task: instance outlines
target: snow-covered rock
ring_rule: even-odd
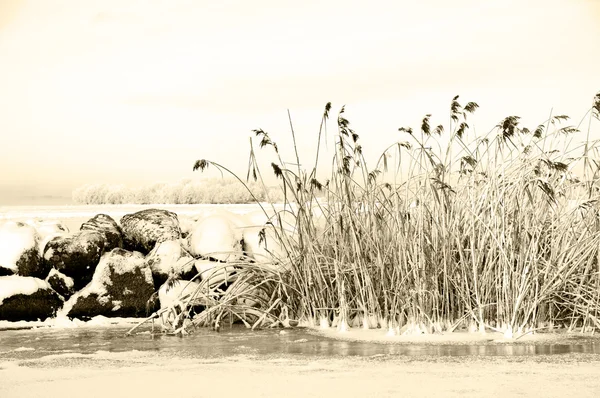
[[[71,278],[63,274],[59,271],[53,268],[49,273],[45,280],[52,288],[55,291],[62,296],[65,300],[72,296],[75,292],[74,287],[74,280]]]
[[[246,215],[247,225],[243,230],[243,248],[247,255],[259,263],[270,264],[280,262],[288,255],[285,249],[281,244],[277,234],[285,234],[286,238],[289,239],[289,244],[294,244],[295,219],[294,215],[289,212],[280,212],[276,214],[272,212],[267,213],[255,211]]]
[[[111,217],[105,214],[98,214],[81,225],[81,230],[87,230],[100,232],[104,234],[106,238],[105,251],[110,251],[115,248],[123,248],[123,235],[121,229],[115,220]]]
[[[37,219],[27,221],[28,224],[35,228],[38,233],[39,237],[38,245],[38,249],[40,256],[44,256],[43,255],[46,243],[55,237],[65,235],[69,233],[69,229],[64,224],[59,221],[53,220],[41,220]]]
[[[251,212],[244,214],[244,216],[246,227],[261,227],[265,225],[269,220],[270,216],[261,210],[256,210]]]
[[[231,283],[236,279],[235,274],[235,269],[233,266],[229,266],[225,263],[202,259],[199,259],[194,262],[194,266],[196,270],[200,275],[200,281],[207,281],[207,285],[211,288],[217,286]]]
[[[70,235],[55,237],[46,244],[43,257],[46,263],[53,268],[74,279],[76,290],[81,288],[90,282],[100,258],[104,251],[106,239],[104,234],[99,232],[83,230]]]
[[[171,306],[178,301],[183,297],[189,294],[193,294],[198,288],[200,284],[198,282],[186,280],[176,280],[171,283],[164,283],[158,291],[158,296],[160,304],[161,309]]]
[[[215,259],[220,261],[237,260],[242,254],[242,229],[233,222],[231,218],[223,215],[212,215],[197,222],[188,236],[189,248],[192,255]]]
[[[253,227],[244,229],[243,242],[243,247],[248,256],[252,258],[258,263],[269,264],[280,262],[287,254],[285,250],[280,243],[272,226],[269,225],[264,227]]]
[[[178,215],[178,217],[181,233],[182,238],[186,238],[189,234],[193,228],[197,220],[189,216],[185,215]]]
[[[194,259],[182,246],[180,240],[170,240],[157,243],[154,249],[146,257],[147,262],[151,269],[154,280],[155,286],[161,286],[167,279],[171,275],[184,279],[192,279],[197,273],[194,264]]]
[[[56,314],[58,308],[62,306],[62,300],[56,292],[52,289],[48,283],[38,278],[18,276],[0,276],[0,320],[17,321],[28,321],[43,320]]]
[[[180,313],[183,309],[184,304],[197,290],[199,286],[198,282],[186,280],[176,280],[164,283],[158,291],[158,296],[161,309],[172,307],[176,313]],[[172,324],[175,319],[175,314],[171,312],[163,313],[161,319],[163,324]],[[197,305],[192,308],[197,314],[205,308],[203,305]]]
[[[231,284],[226,291],[227,296],[233,304],[243,305],[251,307],[259,307],[261,303],[268,303],[269,298],[264,289],[255,286],[246,281],[240,279]]]
[[[89,284],[70,298],[65,304],[59,314],[74,318],[87,319],[99,315],[110,317],[138,317],[147,315],[147,304],[154,291],[151,269],[147,264],[142,254],[138,252],[131,252],[117,248],[103,255]]]
[[[148,254],[155,246],[157,242],[180,239],[181,233],[177,214],[166,210],[154,209],[147,209],[131,214],[127,214],[121,218],[121,227],[123,232],[124,248],[129,250],[138,251],[144,254]]]
[[[43,278],[48,274],[48,268],[41,259],[38,249],[39,235],[34,227],[25,223],[8,221],[0,226],[0,275],[10,275],[17,274],[23,276],[31,276]]]

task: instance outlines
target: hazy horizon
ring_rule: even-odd
[[[0,204],[20,204],[29,200],[52,201],[70,197],[72,189],[87,183],[140,185],[203,177],[191,168],[196,159],[209,158],[245,175],[251,130],[262,127],[278,142],[286,159],[292,160],[287,109],[292,115],[302,158],[312,160],[323,106],[331,100],[334,114],[345,104],[347,117],[361,138],[368,160],[399,139],[398,126],[418,127],[424,114],[432,113],[432,124],[448,123],[450,99],[459,94],[462,102],[475,101],[481,106],[472,120],[477,131],[488,131],[505,116],[520,115],[524,126],[535,127],[551,113],[570,115],[576,125],[590,107],[593,96],[600,88],[600,0],[504,1],[375,1],[370,3],[346,1],[288,3],[266,0],[249,3],[241,1],[88,0],[0,0]],[[330,122],[329,143],[335,131],[335,117]]]

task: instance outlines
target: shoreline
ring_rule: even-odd
[[[553,345],[557,344],[600,345],[600,334],[591,332],[569,331],[565,328],[559,329],[537,331],[512,338],[505,337],[501,332],[489,331],[485,333],[462,330],[444,333],[425,334],[399,334],[391,335],[383,329],[366,329],[358,327],[350,328],[345,331],[338,331],[335,327],[325,328],[301,326],[297,328],[285,328],[277,329],[282,334],[288,333],[290,330],[301,329],[313,335],[341,341],[391,345],[419,345],[423,346],[438,345],[466,345]],[[51,318],[41,321],[8,321],[0,320],[0,334],[4,331],[30,330],[51,328],[60,329],[89,328],[93,329],[108,328],[132,328],[146,318],[110,318],[103,316],[97,316],[89,320],[69,319],[65,317]],[[246,329],[239,325],[238,326],[242,332]]]

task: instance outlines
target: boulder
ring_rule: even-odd
[[[213,215],[202,219],[195,224],[188,237],[188,243],[191,254],[196,257],[200,257],[212,259],[220,261],[234,261],[238,259],[243,255],[242,248],[242,241],[243,237],[242,230],[230,217],[222,215]]]
[[[158,296],[161,309],[172,307],[175,312],[167,312],[162,314],[161,319],[163,325],[173,324],[175,320],[175,313],[179,314],[183,309],[183,302],[185,302],[187,298],[183,298],[188,295],[192,295],[199,288],[199,283],[194,281],[184,280],[171,280],[163,284],[158,291]],[[199,313],[205,309],[205,305],[199,304],[192,307],[193,312]]]
[[[235,268],[232,266],[225,263],[202,259],[198,259],[194,263],[197,273],[200,274],[199,279],[201,281],[205,281],[206,285],[210,288],[218,287],[223,290],[236,279]]]
[[[243,230],[243,249],[246,255],[258,262],[267,265],[277,263],[281,263],[287,256],[287,252],[280,242],[278,234],[284,233],[286,237],[290,240],[289,244],[294,244],[295,234],[295,218],[290,212],[279,212],[277,215],[270,213],[268,218],[263,211],[256,211],[245,215],[247,221],[246,226]]]
[[[197,273],[194,263],[194,259],[182,246],[180,240],[170,240],[157,243],[154,249],[146,257],[147,262],[151,269],[155,286],[160,286],[164,284],[169,276],[173,276],[182,279],[188,280],[193,278]]]
[[[193,218],[189,216],[183,215],[178,215],[178,218],[181,232],[181,236],[182,238],[186,238],[188,236],[196,222],[197,221]]]
[[[99,232],[84,230],[69,235],[56,237],[50,240],[46,245],[43,257],[46,263],[51,267],[74,279],[74,286],[75,290],[80,289],[91,281],[95,269],[104,251],[106,239],[104,234]]]
[[[238,279],[227,287],[226,291],[227,299],[233,304],[242,305],[250,307],[263,307],[268,308],[269,299],[269,295],[265,290],[264,286],[256,286],[242,279]]]
[[[134,251],[138,251],[144,254],[148,254],[155,246],[157,242],[180,239],[181,232],[177,215],[170,211],[155,209],[148,209],[123,216],[120,223],[123,233],[123,238],[124,248]]]
[[[92,280],[89,284],[70,298],[65,304],[60,314],[70,318],[89,319],[98,315],[110,317],[139,317],[148,315],[146,305],[154,292],[154,288],[151,270],[141,253],[127,251],[123,249],[117,248],[104,254],[95,270]]]
[[[55,291],[60,295],[66,300],[70,297],[75,293],[74,286],[74,280],[53,268],[49,273],[45,280],[51,287]]]
[[[18,276],[0,276],[0,320],[17,321],[30,321],[43,320],[49,317],[53,317],[62,305],[63,301],[55,291],[51,289],[50,285],[46,282],[38,278]]]
[[[45,278],[49,270],[47,266],[42,260],[38,250],[39,236],[35,228],[25,223],[8,221],[0,226],[0,276],[11,275],[32,276],[34,277]]]
[[[64,224],[59,221],[49,220],[41,220],[37,219],[35,220],[31,220],[27,222],[30,225],[35,228],[39,236],[38,249],[40,256],[44,256],[43,255],[46,243],[55,237],[69,234],[69,229]]]
[[[98,214],[94,217],[82,224],[80,230],[86,230],[100,232],[104,234],[106,238],[105,251],[110,251],[116,248],[123,248],[123,236],[121,228],[113,218],[105,214]]]
[[[263,227],[251,227],[244,229],[243,240],[243,249],[247,256],[251,258],[258,263],[265,264],[265,265],[279,263],[287,256],[287,254],[284,248],[280,243],[273,226],[269,225]]]

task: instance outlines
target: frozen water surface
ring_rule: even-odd
[[[195,358],[212,358],[248,355],[259,357],[283,356],[287,357],[340,358],[346,357],[403,356],[419,357],[428,356],[518,356],[568,354],[573,353],[600,354],[600,340],[575,336],[568,336],[553,342],[520,343],[516,342],[497,344],[491,340],[467,344],[390,343],[350,341],[329,338],[302,328],[292,329],[273,329],[252,331],[238,325],[216,332],[206,328],[202,328],[189,335],[181,337],[162,334],[156,330],[152,334],[150,326],[137,329],[134,335],[125,337],[125,333],[132,327],[128,326],[61,328],[50,327],[25,330],[0,330],[0,359],[33,359],[51,355],[68,353],[91,354],[101,351],[114,353],[135,351],[160,353],[170,357]]]

